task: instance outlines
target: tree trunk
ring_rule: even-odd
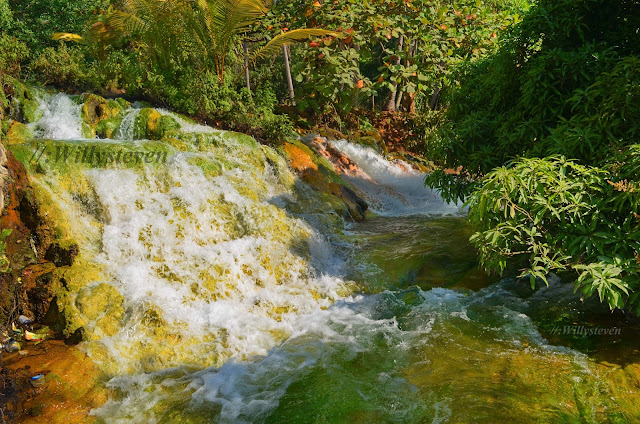
[[[403,91],[399,91],[397,95],[396,103],[395,105],[395,109],[396,111],[400,110],[402,103],[404,93]]]
[[[415,101],[416,93],[405,93],[405,94],[403,98],[403,107],[406,112],[411,113],[415,113],[416,109],[416,105]]]
[[[245,77],[246,81],[246,86],[250,93],[251,91],[250,77],[249,68],[248,47],[248,42],[245,40],[243,44],[244,56]]]
[[[434,91],[431,97],[429,107],[430,105],[430,109],[435,110],[437,109],[439,103],[439,99],[441,91],[441,87],[438,86]]]
[[[396,102],[397,86],[398,86],[397,82],[393,82],[393,87],[390,94],[386,104],[383,110],[388,111],[396,111]],[[396,60],[396,65],[400,65],[401,61],[400,54],[403,48],[404,41],[404,37],[405,36],[401,35],[398,42],[398,56]]]
[[[415,102],[416,92],[412,93],[404,93],[403,103],[402,101],[404,111],[411,113],[415,113],[416,107]],[[417,49],[417,40],[411,40],[410,45],[409,54],[412,59],[416,55]],[[411,61],[407,60],[407,66],[411,65]]]
[[[285,65],[286,76],[288,85],[290,99],[293,106],[296,106],[294,88],[291,73],[289,61],[289,55],[287,45],[283,45],[283,50]]]

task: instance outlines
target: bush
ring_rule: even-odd
[[[30,53],[25,44],[12,37],[5,34],[0,34],[0,119],[3,118],[5,110],[8,106],[8,96],[13,94],[15,82],[20,78],[22,67],[28,58]]]
[[[469,218],[477,230],[471,239],[480,252],[482,262],[487,270],[502,273],[521,266],[521,277],[528,275],[533,288],[537,277],[546,281],[546,275],[552,271],[566,271],[576,273],[578,277],[574,287],[587,297],[597,293],[601,301],[606,301],[611,308],[631,308],[640,314],[640,214],[640,145],[632,145],[625,153],[602,168],[585,166],[561,157],[522,159],[493,171],[483,178],[480,186],[469,198]]]
[[[507,36],[499,52],[467,68],[461,76],[461,88],[453,93],[447,117],[448,121],[437,137],[429,140],[426,149],[437,163],[448,168],[462,167],[465,172],[458,178],[435,174],[428,179],[429,185],[438,188],[459,183],[459,187],[446,190],[463,197],[469,194],[468,178],[479,178],[493,169],[521,156],[538,157],[560,155],[579,160],[583,163],[601,166],[617,151],[637,141],[640,112],[640,44],[634,42],[640,22],[640,4],[632,0],[612,2],[605,0],[541,0]]]
[[[295,132],[288,116],[286,115],[276,115],[272,113],[268,113],[263,116],[256,122],[256,126],[262,129],[262,132],[261,136],[271,144],[278,145],[284,143],[286,139],[294,136]]]
[[[26,45],[15,38],[3,33],[4,34],[0,34],[0,75],[9,76],[16,78],[20,78],[21,69],[25,62],[29,57],[29,51]]]
[[[33,75],[38,82],[44,85],[54,85],[68,89],[74,89],[85,82],[85,58],[81,51],[76,47],[70,47],[62,43],[55,48],[51,47],[45,48],[42,52],[31,64],[31,70]]]
[[[38,51],[48,47],[53,47],[57,44],[50,38],[54,32],[65,32],[80,33],[97,10],[109,7],[109,0],[76,0],[72,1],[62,0],[12,0],[10,4],[13,20],[11,28],[12,32],[17,38],[26,43],[31,50]]]
[[[12,13],[7,0],[0,0],[0,27],[5,31],[9,31],[14,23]]]

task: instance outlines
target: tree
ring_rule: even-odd
[[[223,84],[227,57],[233,47],[256,23],[259,19],[265,16],[272,4],[272,0],[199,0],[195,1],[179,0],[124,0],[123,10],[110,10],[102,21],[103,25],[91,25],[88,33],[81,37],[75,34],[57,33],[53,38],[80,41],[87,37],[95,37],[96,30],[112,36],[129,37],[142,43],[144,50],[149,52],[153,63],[160,68],[171,67],[171,62],[197,64],[207,71],[215,70],[219,83]],[[277,53],[284,45],[318,36],[338,35],[330,31],[312,28],[282,32],[249,54],[247,66],[260,59]]]

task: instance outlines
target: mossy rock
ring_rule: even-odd
[[[82,122],[81,127],[82,134],[84,138],[91,139],[95,138],[96,133],[95,128],[94,126],[86,123],[87,122]]]
[[[42,116],[42,112],[39,107],[39,102],[34,99],[25,99],[22,103],[22,109],[23,119],[28,123],[32,123],[38,121]]]
[[[222,174],[224,165],[220,162],[213,160],[209,160],[205,158],[198,156],[194,156],[188,159],[189,163],[199,167],[208,178],[213,178],[218,176]]]
[[[54,263],[56,267],[71,266],[75,258],[79,252],[79,248],[76,242],[69,240],[64,240],[66,241],[52,243],[48,248],[45,254],[45,259]]]
[[[309,146],[297,141],[292,140],[283,145],[282,150],[289,159],[289,163],[303,181],[316,190],[334,198],[328,202],[335,211],[342,216],[352,219],[356,221],[361,221],[365,219],[365,213],[368,208],[367,204],[357,196],[355,192],[347,187],[339,176],[334,171],[332,165],[313,151]],[[327,202],[326,196],[324,201]]]
[[[222,139],[219,133],[189,133],[171,132],[171,134],[175,133],[175,138],[179,139],[199,151],[209,151],[213,148],[218,147],[222,145]]]
[[[223,141],[226,140],[232,140],[242,145],[252,148],[259,148],[259,143],[252,137],[243,133],[231,132],[223,132],[222,137]]]
[[[88,262],[83,258],[75,260],[73,266],[56,268],[52,280],[56,285],[58,292],[57,294],[60,295],[62,291],[76,293],[83,289],[86,286],[99,281],[104,281],[106,278],[102,270],[97,266]]]
[[[189,148],[186,143],[182,140],[178,138],[171,137],[167,137],[165,136],[162,141],[166,142],[168,144],[178,151],[180,151],[185,152],[189,150]]]
[[[26,142],[27,140],[32,139],[34,135],[32,130],[26,125],[17,121],[13,121],[10,125],[6,135],[7,143],[9,145],[21,144]]]
[[[94,94],[86,94],[80,97],[83,105],[82,110],[83,123],[82,128],[83,136],[87,138],[94,138],[97,136],[101,138],[110,138],[115,132],[120,124],[125,111],[131,104],[124,99],[108,100]]]
[[[160,139],[166,134],[180,129],[180,125],[172,116],[164,115],[159,118],[157,130],[154,139]]]
[[[106,99],[103,98],[94,94],[88,94],[84,96],[82,111],[83,122],[93,126],[103,119],[107,119],[111,117],[111,111],[107,102]]]
[[[117,99],[110,100],[110,102],[112,101],[116,103],[117,103],[121,110],[122,111],[123,111],[131,107],[131,103],[125,99],[123,98],[115,98]]]
[[[112,118],[102,120],[95,125],[95,134],[98,138],[102,138],[104,139],[108,138],[112,138],[116,133],[122,121],[122,115],[117,116]]]
[[[113,114],[113,111],[118,110],[119,115],[120,114],[125,111],[131,107],[131,103],[126,100],[122,98],[118,98],[114,99],[107,99],[107,103]]]
[[[171,130],[176,128],[171,128],[171,123],[167,120],[162,120],[163,116],[157,111],[151,108],[142,108],[135,119],[134,126],[134,139],[143,139],[156,140],[162,138],[163,129]]]
[[[95,286],[83,288],[77,295],[75,303],[80,313],[86,318],[91,321],[95,320],[102,316],[122,309],[123,297],[112,285],[105,283],[101,283]]]
[[[368,130],[360,130],[356,132],[348,138],[350,142],[372,148],[381,154],[385,156],[388,154],[388,150],[383,138],[379,131],[375,129],[370,129]]]
[[[316,129],[318,134],[321,136],[331,140],[336,140],[347,139],[346,135],[341,132],[337,130],[326,127],[319,127],[317,128]]]

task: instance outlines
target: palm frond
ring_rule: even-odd
[[[265,45],[255,50],[249,58],[250,65],[259,59],[263,59],[277,54],[280,52],[283,45],[291,44],[297,42],[305,41],[313,37],[328,36],[339,38],[343,35],[334,31],[312,28],[310,29],[297,29],[281,33],[272,39]]]
[[[71,41],[81,43],[85,43],[85,39],[81,36],[77,34],[71,33],[54,33],[52,36],[52,40]]]

